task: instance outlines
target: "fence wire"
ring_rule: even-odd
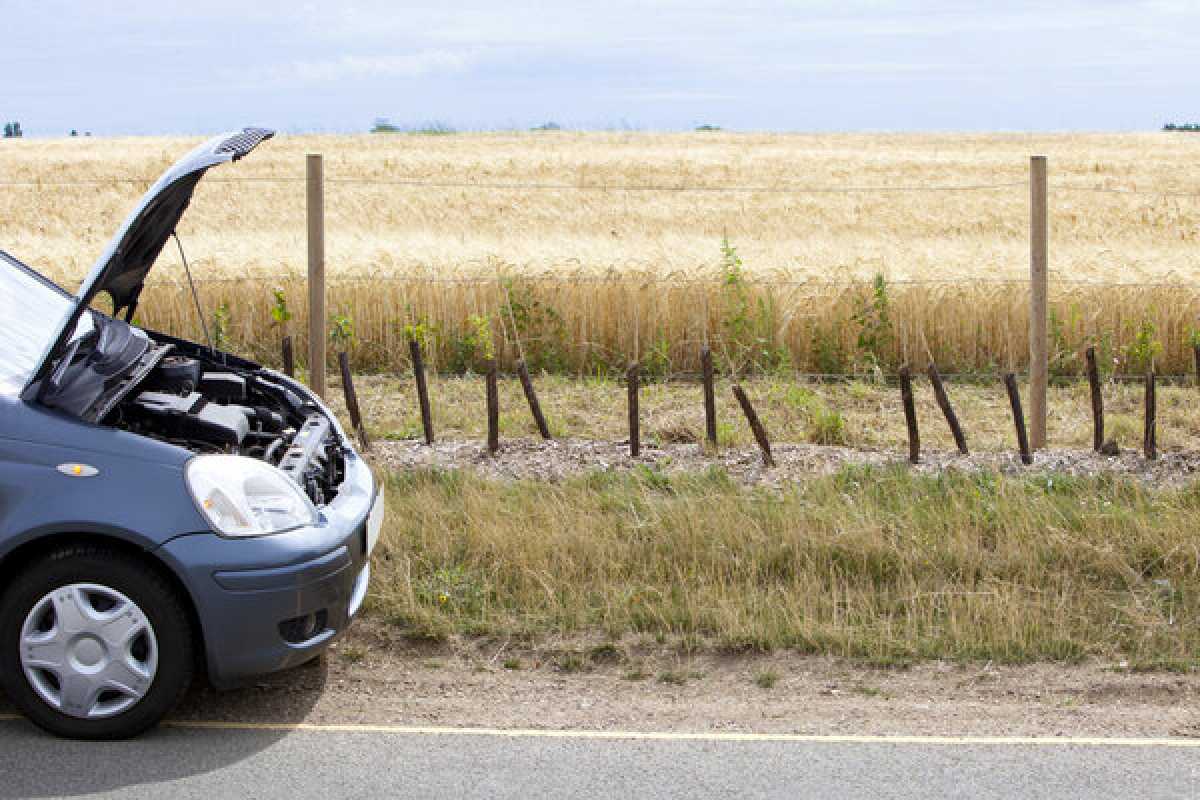
[[[505,191],[540,191],[657,192],[804,194],[842,194],[953,192],[973,192],[1028,187],[1028,180],[974,184],[921,185],[855,185],[847,186],[786,184],[763,186],[730,185],[646,184],[606,184],[524,183],[465,181],[434,181],[415,179],[346,178],[330,177],[325,179],[325,184],[454,189],[481,189]],[[1049,184],[1050,191],[1200,199],[1200,192],[1157,188],[1089,186],[1053,181]],[[39,188],[48,187],[77,187],[125,184],[150,186],[158,178],[114,177],[68,180],[0,180],[0,186]],[[304,176],[244,176],[240,177],[207,177],[205,183],[227,184],[256,183],[305,183]]]
[[[448,277],[426,276],[416,273],[407,275],[384,274],[378,275],[356,275],[338,274],[326,276],[326,285],[378,282],[470,286],[502,286],[506,278],[524,284],[560,284],[565,286],[583,284],[601,285],[707,287],[721,285],[721,278],[629,277],[615,277],[521,274],[517,275]],[[943,287],[975,286],[1028,287],[1029,278],[985,279],[960,276],[934,279],[886,279],[887,286]],[[1124,289],[1183,289],[1200,291],[1200,286],[1188,281],[1116,282],[1050,277],[1048,284],[1084,288]],[[872,286],[872,278],[839,280],[825,279],[762,279],[748,278],[747,286],[807,288],[837,288],[854,289]],[[292,273],[288,275],[199,278],[193,279],[196,284],[233,285],[248,284],[281,284],[308,280],[304,274]],[[146,287],[183,285],[174,280],[146,281]]]
[[[324,179],[326,184],[381,186],[396,186],[422,188],[478,189],[524,191],[583,191],[757,193],[825,194],[850,193],[929,192],[983,191],[1028,186],[1028,181],[983,184],[941,185],[912,185],[834,186],[788,185],[758,186],[731,185],[721,186],[674,184],[666,185],[644,184],[566,184],[457,181],[428,181],[412,179],[329,178]],[[115,177],[66,181],[22,181],[0,180],[2,186],[47,187],[90,186],[120,184],[153,184],[157,179]],[[305,177],[262,177],[249,176],[234,178],[206,178],[205,183],[236,184],[241,183],[304,183]]]
[[[466,189],[508,191],[664,192],[798,194],[865,194],[991,191],[1029,186],[1028,180],[974,184],[920,185],[855,185],[847,186],[786,184],[763,186],[730,185],[646,184],[607,184],[519,183],[470,181],[433,181],[416,179],[362,178],[325,178],[325,184],[448,189]],[[1195,199],[1200,199],[1200,192],[1155,188],[1085,186],[1071,183],[1051,182],[1048,189],[1054,191]],[[150,186],[157,178],[129,177],[100,178],[69,180],[0,180],[0,186],[39,188],[48,187],[77,187],[125,184]],[[305,183],[304,176],[245,176],[241,177],[208,177],[204,183],[228,184],[255,183]]]

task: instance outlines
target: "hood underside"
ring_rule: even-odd
[[[210,139],[182,158],[166,171],[146,193],[89,273],[79,292],[82,304],[87,305],[102,291],[110,293],[115,312],[133,309],[147,275],[189,204],[196,185],[208,169],[219,164],[240,159],[260,143],[274,135],[273,131],[260,128],[248,128]]]
[[[272,137],[275,132],[261,128],[246,128],[212,138],[194,149],[169,168],[147,191],[91,269],[79,288],[76,307],[64,322],[54,342],[48,349],[31,383],[44,376],[52,362],[62,353],[82,314],[101,292],[107,292],[112,300],[114,317],[123,312],[126,320],[131,319],[147,275],[189,204],[197,184],[210,167],[242,158],[262,142]]]

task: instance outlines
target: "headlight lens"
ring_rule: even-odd
[[[250,458],[230,455],[203,455],[192,459],[188,464],[185,473],[187,484],[199,508],[217,533],[227,536],[255,536],[281,532],[318,522],[316,509],[300,488],[272,466]]]

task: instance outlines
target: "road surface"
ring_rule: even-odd
[[[820,797],[1107,798],[1200,796],[1200,740],[1142,739],[1015,740],[972,738],[791,737],[787,736],[646,734],[428,729],[381,726],[272,726],[190,723],[165,727],[131,742],[83,743],[52,739],[20,719],[0,720],[0,798],[96,796],[130,798],[323,798],[622,797],[655,798],[730,797]]]

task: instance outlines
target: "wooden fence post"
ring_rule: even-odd
[[[1033,461],[1026,430],[1025,421],[1016,379],[1012,372],[1005,374],[1004,381],[1010,403],[1017,436],[1020,457],[1023,464],[1030,465]]]
[[[1104,446],[1104,421],[1103,400],[1095,351],[1095,347],[1088,347],[1085,354],[1087,376],[1090,389],[1091,405],[1093,420],[1093,450],[1100,453]]]
[[[1156,460],[1158,456],[1156,433],[1157,422],[1156,417],[1156,378],[1153,366],[1148,372],[1145,379],[1145,412],[1144,435],[1144,457],[1149,460]]]
[[[640,364],[635,361],[630,364],[626,372],[627,386],[628,408],[629,442],[631,456],[636,457],[640,454],[639,394],[640,380]]]
[[[705,345],[701,353],[702,374],[704,401],[706,439],[710,447],[714,449],[717,447],[717,429],[715,403],[714,370],[711,349]]]
[[[309,385],[320,398],[326,397],[325,270],[324,212],[323,155],[309,153],[306,158],[306,199],[309,307]]]
[[[908,365],[901,366],[899,375],[903,408],[906,422],[909,450],[909,462],[913,464],[919,463],[920,457],[920,443],[910,371]]]
[[[285,335],[282,341],[282,367],[285,374],[289,377],[294,377],[294,358],[292,337],[289,335]]]
[[[1032,156],[1030,165],[1031,213],[1030,243],[1031,247],[1030,344],[1030,428],[1032,449],[1042,449],[1047,445],[1047,394],[1048,372],[1047,327],[1048,220],[1047,189],[1047,160],[1045,156]]]
[[[498,391],[497,366],[495,359],[488,359],[486,373],[487,429],[487,446],[490,454],[496,454],[499,444],[498,439],[499,404]]]
[[[353,383],[347,352],[339,351],[337,356],[345,400],[352,424],[358,435],[364,451],[369,450],[370,445],[364,422],[361,415],[356,393]]]
[[[936,400],[950,428],[957,447],[961,455],[968,455],[969,451],[965,437],[958,419],[952,407],[939,372],[934,363],[930,362],[927,370],[934,392]]]
[[[772,454],[766,430],[756,413],[746,393],[739,384],[734,384],[732,391],[738,401],[749,424],[762,453],[763,462],[768,467],[775,467],[776,463]]]
[[[417,390],[424,437],[426,445],[432,445],[434,440],[434,434],[431,415],[431,409],[421,348],[419,342],[415,339],[409,339],[409,347]]]
[[[524,359],[523,358],[517,361],[517,373],[533,417],[542,438],[548,440],[552,438],[544,415]]]
[[[1193,352],[1195,365],[1197,376],[1197,385],[1200,386],[1200,343],[1198,343],[1193,345]]]

